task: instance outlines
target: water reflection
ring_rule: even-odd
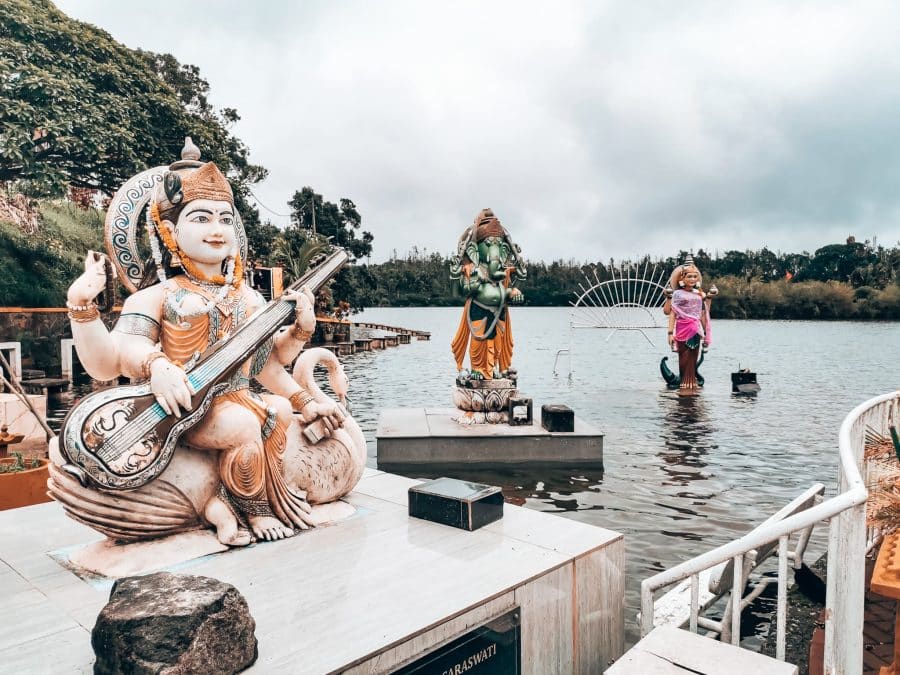
[[[507,503],[524,505],[532,501],[543,503],[542,510],[553,511],[573,511],[602,509],[604,506],[585,503],[585,493],[600,493],[603,481],[603,470],[574,468],[522,467],[494,468],[466,468],[456,465],[451,470],[438,468],[407,470],[391,469],[396,473],[418,479],[433,479],[449,475],[464,480],[500,487]]]
[[[707,466],[706,455],[718,447],[712,440],[712,436],[716,429],[710,418],[708,410],[710,403],[701,396],[680,396],[675,392],[666,392],[658,396],[663,415],[662,437],[663,443],[659,450],[658,455],[662,460],[660,468],[669,478],[665,485],[688,486],[691,482],[708,478],[708,474],[700,470]]]

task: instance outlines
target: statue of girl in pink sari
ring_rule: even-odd
[[[700,272],[689,255],[683,265],[676,267],[672,274],[663,311],[669,317],[668,326],[668,343],[671,349],[679,354],[679,375],[675,376],[667,367],[665,363],[667,359],[663,358],[660,367],[669,387],[673,389],[678,388],[681,394],[689,394],[696,393],[698,388],[703,386],[703,380],[697,370],[703,359],[703,354],[711,344],[710,304],[712,297],[718,292],[713,285],[707,294],[701,289],[702,277]]]

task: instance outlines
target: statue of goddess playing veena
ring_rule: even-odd
[[[335,357],[324,350],[313,349],[296,358],[316,327],[312,294],[308,288],[290,290],[269,304],[243,282],[242,265],[246,257],[246,239],[229,183],[215,164],[199,162],[200,151],[187,139],[181,162],[143,172],[126,183],[113,199],[106,221],[107,250],[119,279],[132,291],[112,332],[105,328],[93,299],[105,288],[108,266],[103,256],[88,252],[84,273],[70,286],[67,303],[75,346],[81,363],[93,378],[106,381],[125,376],[140,384],[92,393],[72,409],[61,430],[59,446],[51,448],[50,491],[72,517],[118,541],[135,541],[211,526],[221,544],[236,546],[288,537],[315,524],[310,505],[332,501],[349,492],[361,476],[366,456],[365,439],[342,405],[322,394],[311,375],[317,361],[324,361],[340,399],[346,392],[346,379]],[[138,263],[138,219],[146,204],[146,233],[153,257],[142,268]],[[347,257],[342,251],[331,272],[310,276],[310,286],[320,286]],[[271,393],[257,394],[248,387],[252,378]],[[296,360],[293,377],[284,369]]]

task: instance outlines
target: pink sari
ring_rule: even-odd
[[[671,307],[676,317],[674,335],[674,339],[679,342],[686,342],[695,335],[700,335],[704,346],[709,346],[711,342],[711,326],[708,313],[705,318],[706,330],[704,330],[704,316],[707,312],[702,296],[698,293],[679,289],[674,292],[671,303]]]

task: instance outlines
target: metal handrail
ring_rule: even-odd
[[[825,675],[861,673],[863,643],[862,638],[866,541],[865,504],[868,493],[861,473],[866,429],[873,428],[886,436],[890,419],[897,414],[900,403],[900,390],[868,400],[854,409],[845,418],[839,431],[839,494],[819,504],[783,520],[755,530],[740,538],[644,580],[641,585],[641,635],[646,636],[654,627],[654,591],[691,577],[692,589],[691,627],[697,626],[696,586],[699,572],[729,560],[735,563],[732,627],[739,626],[741,603],[737,600],[743,592],[741,574],[743,556],[758,547],[779,540],[779,596],[777,656],[783,660],[785,623],[783,600],[786,594],[786,543],[789,536],[820,521],[830,519],[826,604]],[[732,641],[739,639],[739,630],[733,630]]]

